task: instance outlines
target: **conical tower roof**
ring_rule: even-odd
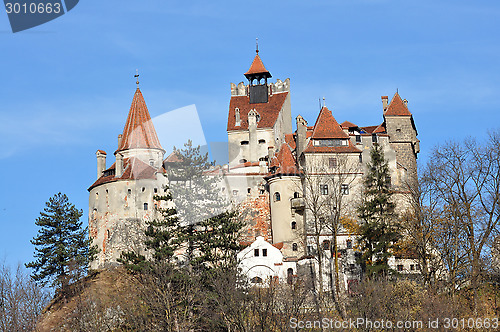
[[[129,113],[123,132],[120,146],[119,146],[117,151],[132,149],[159,149],[165,151],[161,146],[143,96],[139,88],[137,88],[133,98]]]
[[[253,76],[257,76],[259,75],[267,78],[271,77],[271,76],[270,72],[266,69],[257,51],[257,54],[256,54],[252,63],[249,69],[244,75],[249,79]]]

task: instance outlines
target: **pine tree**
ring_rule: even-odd
[[[163,195],[154,195],[156,213],[156,217],[152,220],[146,222],[147,226],[145,230],[146,239],[144,243],[151,259],[147,259],[145,255],[134,252],[122,252],[121,256],[118,260],[131,270],[136,271],[143,271],[152,263],[159,262],[172,264],[176,262],[175,251],[180,248],[183,241],[185,230],[180,226],[177,212],[172,203],[172,196],[167,186]]]
[[[68,198],[65,194],[59,193],[49,199],[44,210],[36,220],[35,224],[40,227],[38,234],[31,242],[35,247],[35,252],[34,256],[36,260],[25,265],[28,268],[33,269],[31,276],[37,282],[45,286],[49,281],[51,286],[56,287],[57,291],[63,291],[67,285],[87,272],[88,265],[94,258],[97,251],[95,247],[91,245],[91,239],[89,238],[87,228],[82,228],[82,222],[80,221],[83,211],[77,209],[74,205],[69,202]]]
[[[360,240],[363,252],[360,261],[363,268],[368,275],[380,274],[385,275],[391,271],[388,264],[388,260],[396,246],[396,242],[401,238],[396,220],[395,205],[392,200],[391,181],[388,165],[381,147],[375,144],[370,153],[371,161],[368,165],[368,172],[364,180],[364,189],[362,202],[358,209],[358,215],[363,222],[360,228],[361,235]]]

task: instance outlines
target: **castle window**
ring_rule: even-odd
[[[98,200],[99,196],[98,192],[97,191],[95,196],[96,202]]]
[[[291,268],[287,269],[287,282],[288,284],[292,284],[293,280],[293,270],[294,269]]]
[[[294,220],[291,224],[291,228],[293,229],[296,229],[296,223]]]
[[[356,143],[361,143],[361,135],[356,135]]]
[[[154,166],[154,160],[150,160],[149,162],[150,166]]]
[[[395,132],[400,133],[401,131],[401,129],[399,128],[395,130],[397,131]]]
[[[128,195],[131,195],[131,189],[128,189],[127,192]]]
[[[329,158],[329,166],[330,168],[334,168],[337,167],[337,159],[335,158]]]
[[[292,246],[292,250],[294,251],[298,251],[298,247],[297,243],[293,243]]]
[[[233,196],[237,196],[238,194],[238,190],[233,190]]]
[[[241,140],[240,145],[248,145],[249,143],[249,141],[242,141]]]
[[[328,195],[328,186],[327,184],[323,184],[321,185],[320,186],[320,191],[322,195]]]
[[[261,278],[257,276],[251,279],[252,284],[253,283],[261,283],[263,282],[262,278]]]
[[[403,272],[403,265],[397,265],[397,271],[401,272],[402,270]]]
[[[277,202],[281,200],[280,194],[279,192],[275,192],[274,197],[274,201]]]
[[[147,188],[143,187],[142,188],[142,192],[145,192],[145,189]]]
[[[346,244],[347,249],[352,249],[352,240],[348,240],[347,239]]]
[[[158,188],[154,188],[154,193],[157,193],[158,192]]]
[[[241,163],[245,163],[248,161],[245,159],[240,159],[239,162]]]
[[[254,256],[257,257],[259,256],[259,249],[254,249]]]
[[[256,117],[256,122],[259,122],[261,118],[259,114],[257,114]]]
[[[377,143],[378,141],[377,135],[376,134],[372,134],[372,143]]]
[[[260,193],[262,196],[265,192],[265,190],[264,189],[260,189]]]
[[[251,188],[247,188],[247,193],[250,194],[251,192]]]
[[[300,194],[298,192],[294,192],[294,198],[300,198]]]
[[[148,210],[148,203],[144,203],[144,210]]]
[[[110,233],[109,228],[107,231],[106,229],[106,235],[108,236],[106,236],[109,240],[110,236]]]
[[[349,185],[347,184],[342,184],[341,187],[341,193],[344,195],[348,195],[349,193]]]
[[[410,266],[410,270],[413,271],[415,270],[415,265],[411,264]]]
[[[266,141],[263,139],[259,139],[258,143],[260,144],[264,144]]]
[[[360,154],[359,157],[359,163],[362,163],[363,161],[362,154]]]
[[[262,249],[262,256],[266,257],[267,255],[267,249]]]
[[[323,248],[323,250],[329,250],[330,248],[330,241],[328,240],[324,240],[322,244]]]

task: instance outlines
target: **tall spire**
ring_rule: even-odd
[[[121,141],[117,151],[132,149],[159,149],[165,151],[161,146],[154,127],[144,99],[138,86],[134,95],[126,123],[123,132]]]
[[[259,52],[258,45],[258,38],[256,38],[256,54],[260,53]]]

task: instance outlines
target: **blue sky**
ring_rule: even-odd
[[[374,125],[382,122],[381,95],[393,95],[398,88],[402,98],[407,98],[417,126],[422,152],[420,158],[423,162],[434,144],[450,139],[460,139],[470,135],[484,138],[487,129],[499,128],[500,112],[500,3],[496,1],[392,1],[388,0],[310,1],[140,1],[109,0],[105,1],[82,1],[70,12],[51,22],[23,32],[11,33],[6,13],[0,14],[1,67],[0,112],[0,158],[2,181],[0,192],[0,256],[11,265],[32,260],[33,246],[28,242],[36,233],[35,220],[48,198],[60,191],[67,194],[75,205],[84,210],[86,223],[88,203],[88,188],[96,178],[95,150],[104,148],[110,155],[116,149],[117,135],[122,132],[135,88],[134,70],[140,70],[141,88],[152,117],[190,105],[196,107],[206,140],[210,142],[226,140],[226,121],[230,94],[229,83],[242,81],[255,53],[255,37],[259,38],[260,57],[275,79],[291,78],[292,117],[301,114],[313,125],[318,112],[318,99],[323,97],[338,121],[348,120],[359,125]],[[179,119],[185,127],[197,122],[192,116]]]

